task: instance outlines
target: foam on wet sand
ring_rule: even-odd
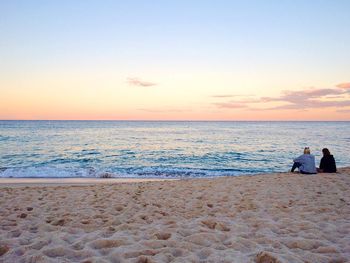
[[[347,262],[350,257],[350,168],[343,168],[338,174],[303,175],[287,173],[205,179],[121,183],[65,184],[23,184],[0,183],[0,262],[322,262]]]

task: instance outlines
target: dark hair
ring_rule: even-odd
[[[331,155],[330,151],[326,148],[324,148],[322,149],[323,155],[328,156],[326,155]]]

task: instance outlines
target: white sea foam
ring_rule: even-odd
[[[61,169],[45,167],[35,168],[37,167],[30,167],[26,168],[9,168],[0,173],[0,177],[26,178],[42,178],[46,177],[49,178],[53,178],[60,177],[58,178],[73,177],[92,177],[92,176],[89,172],[89,170],[83,169],[76,171]]]
[[[91,178],[95,177],[99,178],[103,177],[120,178],[201,178],[223,176],[230,176],[255,173],[253,171],[244,171],[246,172],[229,170],[207,170],[183,168],[153,168],[147,167],[134,169],[120,169],[116,171],[105,171],[92,168],[84,169],[64,169],[48,167],[30,167],[26,168],[11,168],[0,170],[0,177],[7,178],[62,178],[83,177]]]

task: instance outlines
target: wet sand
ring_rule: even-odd
[[[210,179],[199,179],[168,181],[123,182],[112,179],[99,179],[87,182],[44,182],[0,180],[0,262],[181,262],[349,262],[350,256],[350,168],[342,168],[338,174],[327,174],[307,175],[284,173]]]
[[[152,182],[159,181],[164,181],[175,180],[173,179],[168,179],[146,178],[0,178],[0,187],[15,187],[38,186],[75,186],[79,185],[84,186],[88,185],[103,184],[128,183]]]

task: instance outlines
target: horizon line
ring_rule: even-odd
[[[147,119],[143,120],[141,119],[133,119],[129,120],[121,119],[0,119],[0,121],[110,121],[131,122],[350,122],[350,120],[165,120],[157,120]]]

